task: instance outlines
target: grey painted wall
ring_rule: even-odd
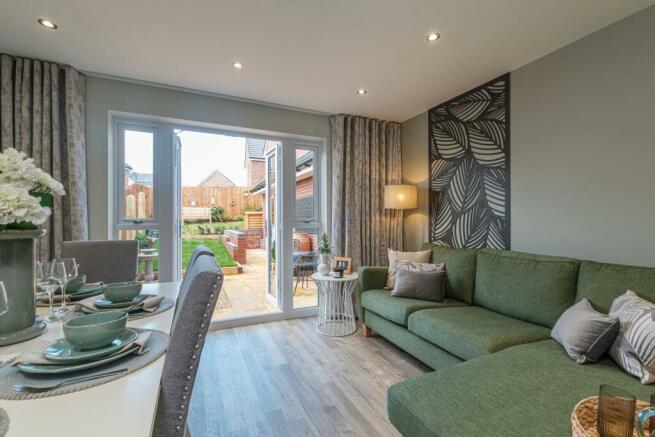
[[[109,111],[120,111],[140,114],[268,131],[325,138],[329,149],[329,122],[327,116],[232,100],[147,85],[94,77],[87,77],[86,134],[90,239],[107,239],[109,226],[108,211],[108,149]],[[327,176],[331,172],[328,149]],[[326,193],[329,201],[330,190]]]
[[[655,7],[651,7],[512,72],[511,86],[511,129],[512,249],[637,265],[655,266],[655,115]],[[427,116],[422,114],[403,123],[403,167],[405,180],[427,186]],[[422,196],[419,209],[405,219],[405,235],[412,248],[427,238],[427,196]]]

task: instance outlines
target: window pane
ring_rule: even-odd
[[[154,178],[153,172],[154,152],[154,133],[131,130],[124,130],[124,178],[125,182],[124,205],[124,220],[149,220],[153,219],[154,192],[153,188]]]
[[[301,228],[296,227],[293,231],[293,308],[304,308],[317,306],[317,290],[316,285],[311,275],[316,272],[319,261],[318,248],[318,228],[311,227]]]
[[[314,201],[314,150],[296,148],[296,171],[295,175],[296,183],[296,209],[295,213],[296,217],[296,221],[307,222],[315,220]]]
[[[156,229],[132,230],[126,230],[124,229],[119,231],[119,240],[137,240],[139,245],[139,252],[137,280],[148,282],[157,281],[159,277],[159,264],[158,260],[159,242],[159,231]]]

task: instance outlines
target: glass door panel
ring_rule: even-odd
[[[267,296],[277,303],[278,293],[277,266],[279,258],[276,254],[280,250],[276,251],[277,231],[278,225],[277,221],[278,199],[279,199],[278,192],[279,184],[277,184],[278,174],[278,146],[274,145],[266,153],[265,184],[265,236],[266,258],[266,278]]]
[[[318,192],[316,188],[316,173],[317,149],[312,147],[295,145],[294,150],[294,206],[294,212],[293,216],[294,224],[292,235],[293,243],[292,263],[293,273],[293,309],[317,306],[317,289],[311,275],[316,272],[319,261],[318,248],[318,241],[320,230]]]

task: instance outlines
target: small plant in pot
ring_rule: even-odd
[[[327,234],[323,233],[319,239],[318,246],[318,250],[320,257],[320,262],[317,268],[319,274],[326,276],[330,274],[330,256],[331,250],[329,238]]]

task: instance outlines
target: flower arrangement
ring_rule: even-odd
[[[35,229],[46,221],[50,215],[53,202],[53,195],[65,195],[64,186],[34,164],[34,160],[25,154],[9,147],[0,156],[0,231],[7,229]]]

